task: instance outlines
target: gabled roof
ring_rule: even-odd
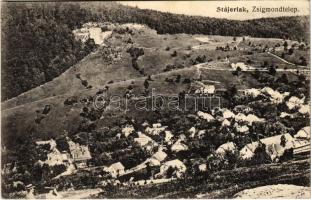
[[[295,138],[300,139],[310,139],[311,131],[311,130],[310,126],[307,126],[298,131],[296,135],[294,135]]]
[[[184,151],[188,150],[188,146],[184,144],[183,144],[181,139],[177,140],[172,146],[171,149],[173,152],[177,152]]]
[[[119,169],[119,171],[123,171],[125,168],[122,164],[121,162],[116,162],[118,163],[115,163],[111,165],[109,165],[111,166],[107,168],[106,171],[111,172],[117,172]]]
[[[134,138],[134,141],[138,143],[139,145],[144,146],[148,144],[150,142],[154,142],[151,138],[144,134],[140,132],[138,134],[139,137],[138,138]]]
[[[284,149],[286,149],[293,148],[295,144],[294,141],[293,137],[290,134],[286,133],[287,134],[282,134],[266,138],[260,140],[260,142],[261,142],[266,145],[266,150],[272,150],[269,152],[270,151],[266,152],[270,154],[270,156],[274,153],[281,152],[281,149],[283,149],[280,144],[281,142],[281,137],[284,136],[286,140],[286,143]],[[255,151],[259,144],[258,142],[253,142],[244,146],[240,151],[240,156],[245,159],[246,158],[250,158],[254,155],[254,151]]]
[[[209,122],[215,120],[215,118],[211,115],[207,113],[201,112],[203,111],[198,111],[197,114],[200,118],[204,119]]]
[[[151,157],[161,162],[162,161],[167,157],[167,154],[161,150],[159,151],[158,151]]]
[[[233,152],[237,149],[236,145],[232,142],[228,142],[223,144],[217,148],[216,153],[221,155],[225,155],[226,152]]]

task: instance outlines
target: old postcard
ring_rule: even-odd
[[[197,199],[242,198],[280,198],[293,199],[310,198],[310,50],[309,1],[302,0],[246,1],[31,1],[1,1],[1,197],[8,199],[115,199],[162,198],[166,199],[187,198]]]

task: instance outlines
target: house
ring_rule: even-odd
[[[70,153],[74,163],[75,164],[77,168],[82,168],[87,167],[87,161],[91,159],[92,158],[89,150],[88,146],[78,144],[71,141],[68,141],[69,149],[70,149]]]
[[[295,140],[294,143],[294,154],[298,154],[307,152],[308,153],[310,152],[311,148],[310,138],[311,136],[311,127],[309,126],[307,126],[298,131],[296,135],[294,135]]]
[[[257,122],[263,122],[266,120],[262,118],[258,118],[256,115],[252,114],[249,114],[245,117],[247,118],[243,121],[245,121],[250,125],[252,125],[252,123]]]
[[[166,126],[162,126],[161,123],[156,123],[155,125],[154,123],[152,127],[147,127],[145,130],[146,133],[152,135],[158,135],[162,132],[168,127]]]
[[[222,125],[220,126],[224,127],[232,125],[231,124],[231,122],[226,119],[222,121]]]
[[[254,110],[248,106],[244,105],[237,105],[233,110],[237,113],[242,113],[246,114],[251,112]]]
[[[174,136],[171,131],[165,131],[165,142],[170,143],[171,143],[171,140]]]
[[[238,62],[236,63],[231,63],[231,67],[235,70],[237,70],[239,68],[243,71],[249,70],[247,69],[249,68],[245,65],[246,64],[242,62]]]
[[[294,135],[294,138],[299,139],[306,139],[306,140],[310,139],[311,132],[310,127],[311,126],[307,126],[298,131],[296,135]]]
[[[200,172],[203,172],[207,171],[207,165],[205,164],[200,164],[198,167]]]
[[[152,158],[153,158],[161,162],[167,157],[167,154],[163,151],[161,149],[159,150],[153,155],[152,154]]]
[[[192,136],[192,138],[195,137],[196,131],[195,127],[191,127],[188,131],[188,132],[191,138]]]
[[[223,109],[222,113],[223,112],[222,114],[224,119],[233,118],[235,117],[235,114],[228,109]]]
[[[178,179],[179,178],[185,173],[187,168],[186,167],[183,162],[177,159],[174,160],[171,160],[164,163],[160,168],[160,172],[157,174],[156,175],[157,178],[161,178],[167,176],[167,173],[169,169],[174,169],[173,176],[175,175]]]
[[[184,144],[183,143],[182,139],[178,139],[172,146],[171,149],[172,151],[178,153],[176,152],[184,151],[188,150],[188,146]]]
[[[143,121],[145,122],[142,124],[142,127],[146,127],[150,125],[149,124],[147,121]]]
[[[199,130],[197,134],[198,137],[201,138],[206,134],[206,130]]]
[[[246,125],[242,125],[242,126],[237,124],[237,122],[234,126],[237,132],[246,134],[249,133],[249,127]]]
[[[208,122],[214,121],[215,119],[213,116],[207,113],[201,112],[203,111],[198,111],[197,114],[200,118],[204,119]]]
[[[269,87],[265,87],[261,89],[261,93],[266,94],[270,96],[270,100],[275,103],[282,103],[284,99],[284,97],[288,96],[289,94],[288,92],[284,92],[282,95],[280,92],[276,91]]]
[[[251,88],[252,89],[247,89],[243,90],[243,91],[246,96],[250,96],[254,98],[255,98],[261,94],[260,90],[259,89]]]
[[[124,136],[127,137],[135,131],[134,127],[131,125],[127,125],[121,130],[123,131],[121,131]]]
[[[286,118],[287,117],[294,118],[294,115],[293,114],[289,114],[285,112],[281,112],[280,117],[281,118]]]
[[[199,85],[199,87],[196,91],[195,89],[195,94],[214,94],[216,89],[215,90],[215,86],[213,85],[205,84],[199,81],[197,81],[195,82],[196,86],[194,87],[198,87]]]
[[[217,148],[216,153],[221,156],[225,156],[227,152],[228,153],[234,153],[237,149],[236,145],[232,142],[228,142],[224,144],[223,144]]]
[[[279,157],[282,156],[285,150],[288,149],[294,148],[294,139],[291,135],[287,133],[288,134],[282,134],[266,138],[260,140],[260,142],[266,145],[266,153],[271,156],[270,157],[272,161]],[[252,158],[255,154],[254,153],[256,149],[259,145],[259,142],[253,142],[244,146],[240,151],[240,157],[243,159],[248,159]],[[285,143],[282,147],[281,143],[281,138],[284,138],[285,142]]]
[[[286,102],[286,104],[290,111],[291,110],[297,107],[299,108],[304,102],[305,98],[306,97],[304,97],[300,99],[298,98],[299,97],[293,96]]]
[[[36,144],[39,146],[45,145],[49,145],[50,149],[49,148],[49,152],[47,155],[47,159],[44,161],[39,160],[38,163],[40,166],[44,164],[46,164],[50,166],[61,165],[63,165],[68,166],[70,163],[69,158],[70,160],[70,156],[67,155],[69,154],[63,153],[62,153],[57,149],[55,140],[51,139],[52,140],[42,141],[36,141]]]
[[[300,105],[300,107],[298,111],[300,113],[304,115],[308,114],[309,116],[310,114],[310,107],[307,103],[306,105],[302,104],[304,105]]]
[[[123,166],[121,162],[116,162],[118,163],[115,163],[111,165],[109,166],[111,167],[105,168],[104,167],[104,171],[110,173],[110,175],[114,178],[118,178],[116,177],[125,173],[125,167]]]
[[[138,132],[138,136],[139,136],[138,138],[134,138],[134,141],[138,143],[139,145],[143,147],[144,146],[148,145],[149,143],[153,143],[154,141],[154,140],[144,134],[140,132]]]
[[[147,159],[142,163],[124,172],[126,173],[120,175],[122,175],[131,174],[142,169],[144,169],[148,166],[146,165],[153,166],[160,166],[162,161],[167,157],[167,154],[160,149],[158,151],[149,158]]]
[[[201,89],[203,89],[203,93],[206,94],[214,94],[215,92],[215,86],[213,85],[203,85],[205,86]]]

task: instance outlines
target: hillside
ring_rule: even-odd
[[[94,43],[90,40],[85,46],[73,39],[72,30],[89,21],[121,23],[134,23],[145,24],[151,28],[156,30],[159,34],[176,34],[181,33],[232,36],[239,36],[248,35],[254,37],[277,38],[284,38],[296,40],[308,40],[308,33],[304,30],[308,25],[308,17],[284,17],[269,19],[260,19],[244,21],[238,21],[204,17],[196,17],[172,14],[123,6],[113,2],[103,4],[97,2],[79,3],[28,3],[16,5],[12,2],[3,4],[6,8],[2,16],[3,26],[2,39],[2,77],[3,81],[2,94],[2,101],[7,100],[31,89],[50,81],[58,76],[89,54],[95,47]]]

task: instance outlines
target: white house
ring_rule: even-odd
[[[235,116],[235,114],[228,109],[224,109],[222,115],[224,116],[222,117],[226,119],[230,118],[234,118]]]
[[[244,91],[245,95],[248,95],[254,98],[255,98],[261,94],[260,90],[255,88],[250,88],[252,89],[245,89]]]
[[[122,134],[126,136],[124,137],[128,137],[131,133],[133,133],[135,129],[134,128],[132,125],[126,125],[122,130]]]
[[[123,166],[121,162],[116,162],[118,163],[115,163],[111,165],[109,166],[111,167],[105,168],[104,167],[104,171],[110,173],[113,178],[115,178],[119,175],[125,174],[124,173],[125,167]]]
[[[226,119],[222,121],[222,125],[220,126],[224,127],[229,126],[231,125],[230,121],[229,121]]]
[[[234,126],[237,132],[246,134],[249,133],[249,127],[246,125],[240,125],[236,123]]]
[[[297,154],[306,152],[310,152],[311,148],[310,138],[311,134],[311,127],[309,126],[307,126],[298,131],[296,135],[294,135],[295,140],[294,143],[295,147],[294,150],[294,154]]]
[[[138,138],[134,138],[134,141],[138,143],[139,145],[143,147],[144,146],[148,145],[149,143],[153,143],[154,141],[153,139],[144,134],[140,132],[138,132],[138,136],[139,136]]]
[[[284,151],[287,149],[293,148],[294,146],[294,141],[293,137],[289,134],[280,134],[282,135],[278,135],[266,138],[260,140],[260,142],[266,145],[266,151],[270,156],[272,160],[283,155]],[[240,151],[240,157],[243,159],[248,159],[252,158],[255,154],[254,153],[259,144],[258,142],[253,142],[244,146]],[[285,146],[281,146],[281,139],[282,136],[286,139]]]
[[[230,153],[234,153],[237,149],[236,145],[232,142],[228,142],[224,144],[223,144],[217,148],[216,153],[221,156],[225,156],[225,154],[229,152]]]
[[[216,119],[211,115],[207,113],[201,112],[203,111],[198,111],[197,114],[200,118],[204,119],[208,122],[210,122]]]
[[[299,139],[310,139],[311,132],[310,127],[311,126],[307,126],[298,131],[296,135],[294,135],[294,138]]]
[[[298,111],[300,113],[305,115],[306,114],[310,115],[310,107],[307,103],[306,105],[302,104],[304,105],[300,105],[300,107]]]
[[[171,143],[170,142],[171,140],[174,136],[171,131],[166,130],[165,133],[165,142]]]
[[[288,96],[290,94],[287,92],[285,92],[281,94],[280,92],[276,91],[269,87],[265,87],[260,91],[264,94],[266,94],[270,96],[270,100],[275,103],[282,103],[284,99],[284,97]]]
[[[292,96],[286,103],[286,104],[290,111],[291,110],[294,108],[298,107],[298,108],[304,103],[305,97],[304,97],[300,99],[298,97],[294,96]]]
[[[236,63],[231,63],[231,67],[235,70],[237,70],[238,67],[243,71],[249,70],[247,69],[249,68],[245,65],[246,64],[242,62],[238,62]]]
[[[184,174],[187,168],[186,167],[184,164],[184,163],[177,159],[173,160],[171,160],[164,163],[160,168],[160,172],[157,174],[156,173],[156,177],[161,177],[165,176],[169,168],[173,168],[174,170],[174,174],[179,178]]]
[[[162,132],[165,131],[165,128],[166,130],[167,126],[162,126],[161,123],[156,123],[158,124],[153,124],[153,127],[148,127],[145,129],[145,133],[149,134],[150,135],[158,135]]]
[[[178,153],[176,152],[184,151],[188,150],[188,146],[184,144],[183,144],[181,139],[179,139],[172,145],[171,149],[172,151]]]
[[[159,150],[154,154],[152,155],[152,159],[153,158],[161,162],[167,157],[167,155],[164,151],[160,150]]]

